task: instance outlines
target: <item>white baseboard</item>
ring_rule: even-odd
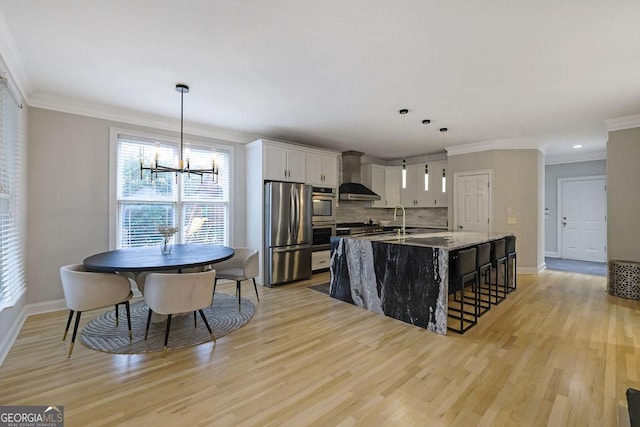
[[[544,256],[547,257],[558,258],[560,257],[558,253],[558,252],[545,251]]]
[[[538,274],[542,272],[542,271],[546,269],[546,263],[542,262],[544,263],[542,263],[536,267],[522,267],[518,266],[517,269],[517,274]]]
[[[11,326],[2,340],[0,340],[0,367],[12,347],[22,327],[28,316],[26,305],[20,312],[15,321]]]
[[[46,313],[63,310],[67,308],[64,298],[63,299],[55,300],[38,303],[30,304],[26,304],[25,308],[27,312],[27,316],[41,314]]]

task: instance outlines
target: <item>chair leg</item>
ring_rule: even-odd
[[[166,355],[167,351],[167,347],[169,334],[172,316],[170,313],[167,318],[167,324],[166,328],[164,344],[163,351],[163,359]]]
[[[217,283],[218,278],[216,277],[214,281],[213,297],[212,299],[215,298],[215,294]]]
[[[115,311],[116,327],[120,326],[119,325],[119,315],[118,304],[115,304]]]
[[[213,333],[207,320],[202,309],[200,309],[199,312],[202,318],[202,319],[206,326],[208,331],[209,332],[213,342],[215,343],[216,342],[216,338]]]
[[[72,321],[74,310],[70,310],[69,316],[67,321],[65,331],[63,337],[63,341],[65,341],[67,336],[71,321]]]
[[[237,281],[236,289],[236,293],[238,297],[238,310],[240,313],[241,309],[241,281]]]
[[[127,319],[128,324],[128,328],[130,343],[132,340],[132,329],[131,325],[130,306],[129,301],[126,301],[125,304]]]
[[[148,312],[148,316],[147,320],[145,333],[144,340],[147,340],[148,332],[152,315],[152,311],[149,307]]]
[[[196,311],[193,311],[194,329],[195,328],[197,328],[197,322]]]
[[[252,278],[254,286],[255,294],[256,292],[257,301],[260,302],[256,283],[255,278]]]
[[[71,355],[74,347],[75,340],[80,319],[81,315],[81,311],[77,311],[76,316],[76,318],[74,328],[72,335],[72,338],[68,354],[69,359]]]

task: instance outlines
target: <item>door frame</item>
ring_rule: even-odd
[[[488,175],[489,181],[489,223],[488,232],[491,233],[493,228],[493,179],[494,169],[485,169],[479,170],[456,172],[453,175],[453,185],[452,189],[453,201],[453,230],[458,230],[458,196],[456,191],[459,181],[462,177],[476,175]]]
[[[562,211],[563,207],[562,202],[562,186],[564,182],[573,181],[580,181],[601,180],[605,180],[605,189],[607,184],[607,175],[594,175],[592,176],[568,177],[558,178],[557,183],[557,213],[556,236],[557,252],[558,258],[562,258]],[[605,240],[604,244],[606,245],[607,235],[606,237],[607,227],[607,218],[605,215]],[[606,211],[606,205],[605,207],[605,213]],[[606,252],[605,257],[606,259]]]

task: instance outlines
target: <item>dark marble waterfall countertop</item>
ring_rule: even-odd
[[[450,251],[472,246],[496,240],[512,235],[511,233],[487,233],[463,231],[433,231],[422,233],[408,233],[403,236],[399,236],[396,232],[380,233],[367,235],[349,236],[340,236],[348,238],[393,244],[413,246],[438,248]]]

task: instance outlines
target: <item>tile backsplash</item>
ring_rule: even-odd
[[[393,208],[373,208],[367,205],[371,202],[339,200],[336,212],[337,223],[352,222],[367,222],[371,219],[375,224],[382,220],[389,220],[393,221]],[[442,208],[406,208],[406,224],[414,226],[427,226],[448,227],[448,208],[444,207]],[[396,223],[400,224],[403,219],[399,211]]]

